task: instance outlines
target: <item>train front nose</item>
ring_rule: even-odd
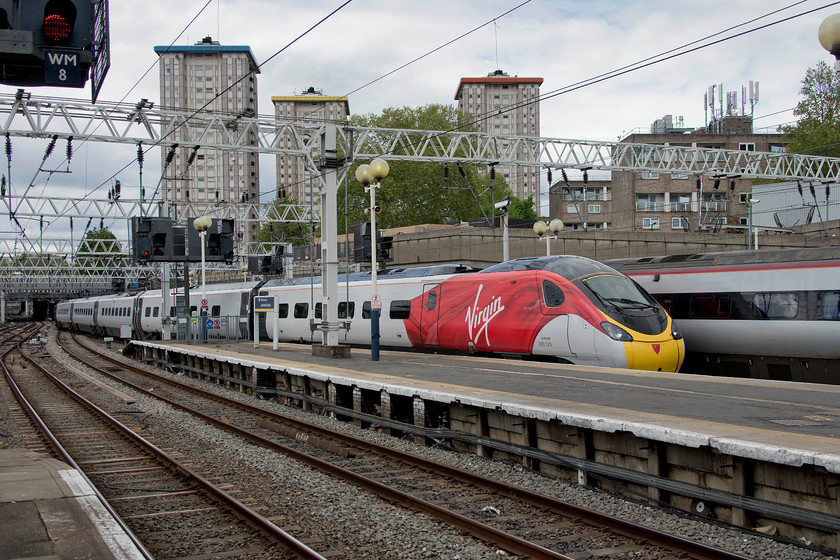
[[[683,339],[661,338],[652,340],[635,340],[624,344],[627,355],[628,368],[636,369],[678,373],[685,355]]]

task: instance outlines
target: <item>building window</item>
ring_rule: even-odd
[[[599,204],[591,204],[589,205],[588,206],[588,213],[593,214],[601,213],[601,205]]]
[[[655,211],[657,203],[657,194],[638,194],[636,202],[636,211]]]
[[[753,143],[739,143],[739,151],[755,151],[755,144]]]
[[[650,171],[643,171],[642,174],[642,179],[657,179],[659,178],[659,174],[658,172]]]
[[[659,218],[643,218],[643,229],[659,229]]]

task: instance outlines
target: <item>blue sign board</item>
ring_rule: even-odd
[[[258,296],[254,298],[254,310],[258,312],[265,311],[274,311],[274,296]]]

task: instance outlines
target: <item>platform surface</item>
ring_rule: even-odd
[[[34,452],[14,448],[0,450],[0,535],[0,558],[12,560],[23,559],[54,560],[93,558],[104,560],[140,560],[144,557],[101,504],[79,472],[62,462]]]
[[[708,444],[726,453],[790,465],[813,463],[833,472],[840,472],[840,385],[829,385],[653,372],[458,355],[381,351],[379,361],[371,361],[370,349],[353,348],[350,359],[315,357],[309,345],[280,343],[275,351],[271,342],[261,342],[256,349],[253,342],[187,344],[170,342],[137,342],[141,345],[167,347],[190,354],[207,355],[228,361],[282,369],[320,379],[349,380],[363,388],[387,390],[398,394],[440,397],[545,419],[556,418],[566,423],[606,431],[627,430],[639,436],[694,447]]]

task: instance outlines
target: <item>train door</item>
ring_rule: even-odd
[[[438,329],[438,321],[442,288],[440,283],[424,284],[423,289],[423,294],[421,299],[420,320],[420,331],[422,343],[426,346],[439,346],[440,344]]]

